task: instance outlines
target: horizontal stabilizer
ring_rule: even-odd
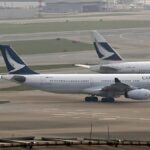
[[[26,79],[24,76],[20,75],[3,75],[2,74],[1,79],[7,80],[11,80],[19,83],[23,83],[27,80]]]
[[[89,69],[90,69],[90,66],[88,65],[79,64],[75,64],[75,66],[84,68]]]

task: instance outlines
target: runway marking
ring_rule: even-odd
[[[135,34],[133,33],[122,33],[122,34],[119,35],[120,39],[131,40],[137,42],[135,41],[140,41],[138,42],[142,43],[144,42],[145,41],[141,39],[137,39],[129,38],[131,37],[129,35],[132,34]],[[127,35],[128,34],[130,34],[128,35],[129,36],[127,37],[124,36]],[[142,33],[137,33],[140,34]]]
[[[111,118],[99,118],[100,122],[102,120],[117,120],[117,118],[113,117],[109,117]]]
[[[99,113],[101,114],[96,113],[98,114],[91,114],[92,117],[97,117],[106,115],[103,113]]]
[[[79,114],[83,114],[83,115],[87,113],[85,112],[65,112],[68,114],[76,114],[74,115]]]
[[[102,113],[95,112],[97,113],[95,113],[87,111],[82,112],[80,111],[81,112],[77,111],[79,112],[73,111],[75,112],[69,112],[59,113],[51,112],[51,116],[56,117],[69,117],[74,119],[78,119],[83,117],[84,119],[87,118],[85,119],[92,118],[98,119],[100,115],[101,116],[104,118],[104,114],[105,115],[107,114],[102,112]]]
[[[123,117],[120,119],[132,120],[140,120],[140,118],[132,117]]]
[[[59,57],[62,57],[60,58],[65,57],[68,55],[65,54],[63,55],[59,55]]]
[[[137,110],[132,112],[135,113],[137,114],[138,113],[141,113]]]
[[[105,36],[111,37],[115,36],[113,34],[109,34]]]
[[[105,113],[101,112],[103,113],[99,112],[97,113],[93,113],[96,115],[106,115],[108,113]]]
[[[126,117],[116,116],[112,117],[114,116],[110,117],[111,118],[115,118],[117,120],[133,120],[146,121],[150,121],[150,118],[142,118],[130,117]],[[106,116],[106,118],[107,118],[107,117]]]
[[[55,116],[66,116],[66,114],[52,114]]]
[[[75,119],[80,119],[82,117],[76,117],[78,116],[74,117],[71,118]]]
[[[150,118],[138,118],[142,121],[150,121]]]
[[[125,35],[130,34],[132,33],[123,33],[119,35],[120,39],[130,40],[134,40],[132,39],[131,39],[124,37]]]

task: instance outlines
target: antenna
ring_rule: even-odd
[[[38,17],[41,18],[42,5],[42,0],[39,0],[39,4],[38,13]]]
[[[90,141],[89,141],[91,144],[92,137],[93,127],[93,123],[91,122],[90,135]]]
[[[107,126],[107,138],[109,142],[110,139],[110,134],[109,123]]]

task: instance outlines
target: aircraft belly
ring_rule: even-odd
[[[82,92],[86,87],[87,89],[87,85],[75,84],[67,84],[59,83],[61,84],[53,83],[55,84],[49,83],[45,84],[42,85],[42,90],[43,90],[56,93],[82,93]]]

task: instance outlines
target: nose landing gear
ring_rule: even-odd
[[[87,96],[89,97],[85,97],[85,102],[98,102],[98,97],[94,96]],[[103,103],[114,103],[115,101],[116,100],[112,97],[105,97],[107,98],[102,98],[101,101]]]

